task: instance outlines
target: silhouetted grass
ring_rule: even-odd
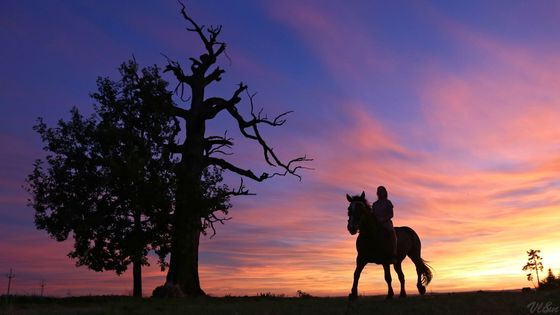
[[[331,298],[310,297],[306,298],[254,297],[244,297],[165,299],[139,299],[131,297],[103,296],[60,298],[13,297],[9,307],[3,298],[0,310],[0,314],[12,315],[59,314],[80,314],[84,315],[105,314],[251,314],[265,315],[270,314],[422,314],[531,314],[530,303],[541,303],[558,309],[557,313],[551,312],[546,314],[560,314],[560,291],[522,293],[518,292],[485,292],[434,294],[423,296],[411,296],[405,299],[397,299],[385,302],[383,296],[362,297],[355,302],[349,304],[346,298],[341,297]]]

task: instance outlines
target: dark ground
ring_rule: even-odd
[[[10,303],[4,296],[0,305],[0,315],[65,314],[80,314],[84,315],[103,314],[236,314],[316,314],[324,315],[333,314],[486,314],[494,315],[505,314],[560,314],[560,290],[555,291],[522,293],[513,291],[505,292],[475,292],[465,293],[431,294],[424,296],[411,296],[405,299],[395,299],[391,301],[385,301],[383,296],[360,297],[357,301],[350,303],[344,297],[328,298],[231,297],[217,298],[151,299],[137,299],[132,297],[104,296],[57,298],[25,297],[27,296],[12,297]]]

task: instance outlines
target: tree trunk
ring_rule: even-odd
[[[200,214],[203,206],[203,194],[201,186],[201,179],[204,167],[204,145],[205,123],[203,118],[196,120],[197,112],[193,110],[193,117],[187,128],[187,138],[185,142],[185,149],[177,170],[177,181],[176,204],[173,222],[172,242],[170,264],[166,281],[166,285],[178,285],[186,296],[192,296],[206,295],[200,286],[198,270],[198,259],[199,243],[202,227]],[[193,101],[202,99],[201,94],[193,97]]]
[[[142,244],[141,240],[142,236],[142,232],[141,211],[136,210],[134,213],[134,232],[135,236],[133,241],[137,244],[134,244],[137,253],[135,257],[132,257],[133,271],[133,296],[142,298],[142,275],[141,271],[142,265]]]
[[[141,271],[142,265],[140,260],[136,258],[133,262],[133,296],[136,297],[142,297],[142,276]]]
[[[194,224],[190,224],[184,229],[178,230],[176,234],[179,241],[174,241],[172,248],[172,252],[170,262],[170,267],[168,271],[166,285],[178,285],[183,293],[188,296],[196,296],[205,295],[205,292],[201,289],[198,271],[198,255],[200,234],[201,232],[199,227],[195,227]]]

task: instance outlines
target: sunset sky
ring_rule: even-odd
[[[373,201],[377,185],[385,185],[395,206],[395,225],[413,227],[422,238],[423,256],[436,269],[428,292],[513,289],[531,285],[521,269],[527,260],[526,250],[540,248],[544,266],[560,273],[560,1],[401,1],[307,1],[291,0],[197,1],[187,1],[189,12],[201,25],[223,24],[222,39],[228,43],[228,57],[219,60],[226,73],[219,85],[211,88],[212,93],[228,98],[241,80],[257,93],[256,102],[270,115],[293,110],[285,127],[262,130],[279,155],[287,159],[305,153],[314,160],[300,182],[296,177],[276,178],[261,184],[245,180],[249,189],[258,195],[233,199],[232,220],[219,227],[217,236],[201,241],[200,272],[202,288],[211,295],[254,295],[263,291],[293,295],[299,290],[322,296],[346,295],[350,290],[355,259],[355,238],[346,231],[346,195],[364,192]],[[68,118],[72,105],[89,114],[97,75],[118,79],[117,66],[134,56],[141,65],[165,65],[163,54],[181,61],[200,54],[201,46],[194,34],[187,32],[176,1],[28,1],[4,0],[0,2],[0,204],[0,294],[4,294],[10,267],[16,269],[11,291],[20,294],[39,293],[41,281],[45,279],[47,295],[129,294],[132,290],[131,272],[119,277],[110,272],[97,273],[76,265],[67,256],[73,241],[58,243],[33,226],[33,209],[26,206],[28,195],[22,187],[35,159],[44,157],[39,136],[31,129],[39,115],[51,126],[60,118]],[[259,146],[243,140],[234,123],[223,114],[210,124],[209,134],[222,135],[225,129],[236,141],[235,160],[239,165],[267,172]],[[367,265],[359,289],[365,295],[386,293],[381,266]],[[150,295],[153,288],[165,281],[153,258],[151,267],[144,269],[144,295]],[[416,293],[414,264],[407,258],[404,267],[409,293]],[[237,184],[240,178],[229,176],[228,183]],[[392,285],[398,289],[396,275]]]

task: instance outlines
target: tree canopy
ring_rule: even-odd
[[[152,250],[159,256],[159,263],[164,270],[171,245],[170,227],[175,205],[175,169],[177,160],[168,149],[179,131],[179,123],[167,110],[173,106],[172,95],[156,66],[140,69],[135,61],[130,61],[119,66],[120,80],[116,81],[106,78],[98,78],[96,91],[90,95],[96,102],[93,115],[85,118],[76,107],[71,110],[69,120],[59,120],[56,127],[49,128],[40,117],[34,128],[40,135],[48,153],[45,159],[35,161],[33,172],[27,177],[28,189],[32,196],[29,204],[36,210],[35,223],[38,229],[45,230],[58,241],[64,241],[72,235],[75,246],[69,254],[78,266],[83,265],[95,271],[112,270],[119,274],[124,273],[132,262],[134,269],[134,295],[141,295],[141,283],[140,266],[148,264],[147,255]],[[222,193],[227,187],[221,185],[221,169],[207,168],[203,180],[208,209],[226,211],[230,207],[228,197]]]

